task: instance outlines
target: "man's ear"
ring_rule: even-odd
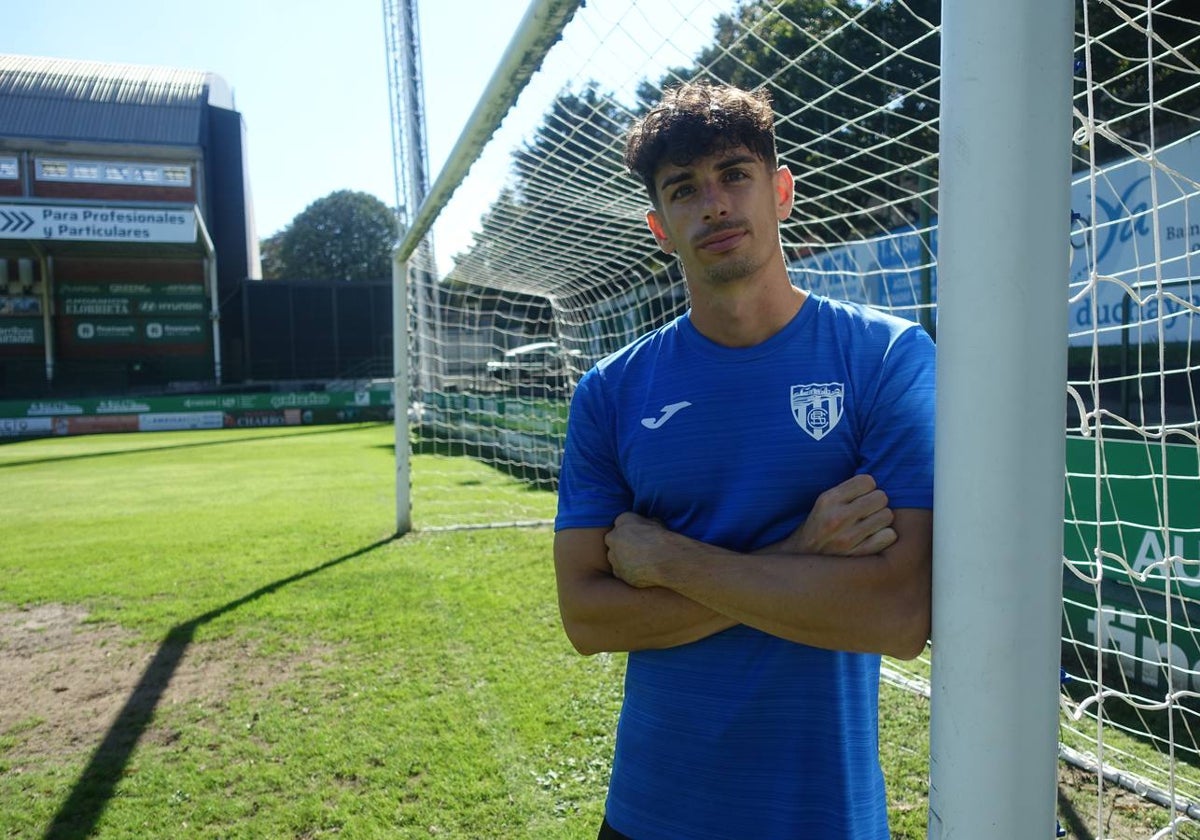
[[[776,202],[777,218],[781,221],[786,220],[792,212],[794,201],[794,179],[788,167],[780,165],[776,172],[774,180],[776,195]]]
[[[671,254],[675,250],[661,218],[656,209],[652,208],[646,211],[646,222],[660,249],[666,254]]]

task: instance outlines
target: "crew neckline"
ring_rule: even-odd
[[[809,293],[804,303],[790,321],[774,334],[758,344],[745,347],[729,347],[718,343],[700,333],[692,321],[692,311],[690,307],[680,320],[680,334],[688,347],[709,358],[721,361],[737,361],[756,358],[768,355],[787,343],[815,317],[818,309],[823,305],[823,299],[814,294]]]

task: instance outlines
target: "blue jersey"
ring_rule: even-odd
[[[867,308],[811,296],[782,331],[755,347],[726,348],[704,338],[685,315],[602,361],[582,378],[573,399],[561,474],[556,529],[606,527],[627,509],[663,521],[668,528],[704,542],[746,553],[786,537],[807,515],[819,494],[858,472],[870,473],[889,497],[891,508],[932,508],[934,345],[919,326]],[[885,787],[878,761],[878,656],[817,649],[738,625],[689,645],[630,653],[606,811],[613,828],[638,840],[730,840],[788,838],[887,838]]]

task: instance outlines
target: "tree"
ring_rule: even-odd
[[[1129,155],[1129,143],[1147,143],[1152,123],[1160,143],[1194,132],[1200,108],[1200,90],[1195,83],[1195,68],[1200,62],[1200,42],[1196,38],[1194,0],[1160,0],[1151,11],[1092,3],[1086,8],[1077,0],[1075,13],[1076,49],[1074,96],[1076,109],[1089,115],[1093,123],[1102,129],[1088,139],[1095,144],[1096,162],[1101,164]],[[1092,38],[1091,49],[1085,54],[1081,47],[1084,31]],[[1077,168],[1088,164],[1085,153],[1076,158]]]
[[[715,21],[713,42],[688,66],[671,69],[656,83],[646,79],[638,88],[639,113],[658,101],[664,86],[679,79],[717,78],[751,89],[769,80],[779,121],[776,135],[781,157],[797,174],[798,221],[805,241],[844,241],[875,233],[901,209],[915,216],[919,211],[907,179],[933,183],[936,175],[940,0],[890,0],[870,5],[858,0],[744,0]],[[583,272],[593,288],[616,292],[670,266],[652,247],[639,219],[643,200],[639,184],[623,175],[623,137],[632,115],[593,80],[565,88],[543,118],[532,139],[513,154],[513,188],[492,206],[472,251],[457,260],[462,274],[485,278],[520,268],[510,287],[539,275],[548,293],[563,291],[556,278],[568,279],[556,261],[569,253],[575,288]]]
[[[486,283],[501,288],[538,292],[550,296],[602,287],[624,288],[631,284],[629,268],[647,261],[646,252],[654,250],[641,218],[644,201],[637,182],[623,174],[623,138],[630,121],[628,111],[592,80],[564,87],[529,140],[513,153],[512,182],[481,219],[481,229],[468,252],[457,255],[450,282]],[[654,255],[648,259],[658,268],[664,260]]]
[[[281,253],[282,242],[286,228],[260,241],[261,277],[265,280],[277,280],[282,279],[287,275],[282,262]]]
[[[518,190],[518,201],[542,202],[560,192],[566,179],[581,185],[575,196],[561,196],[559,202],[562,207],[587,203],[596,184],[604,184],[613,170],[623,169],[621,140],[630,123],[628,114],[592,80],[583,84],[579,94],[564,88],[543,118],[532,139],[512,154]]]
[[[868,6],[855,0],[756,0],[739,4],[733,12],[716,18],[714,42],[700,52],[692,66],[670,70],[657,85],[646,81],[638,88],[641,102],[656,102],[664,86],[679,78],[716,78],[750,89],[770,80],[775,113],[784,117],[777,125],[777,144],[782,160],[795,171],[799,222],[809,240],[846,241],[879,231],[869,215],[870,208],[890,205],[907,192],[894,182],[895,173],[928,161],[924,176],[935,178],[938,137],[932,123],[938,109],[940,0],[892,0]]]
[[[320,279],[334,281],[376,281],[391,279],[391,253],[397,242],[396,216],[381,200],[367,193],[340,189],[314,202],[304,210],[279,234],[278,261],[280,276],[289,279]]]

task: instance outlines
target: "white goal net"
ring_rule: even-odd
[[[1103,788],[1122,784],[1167,805],[1163,836],[1200,836],[1194,821],[1200,816],[1200,560],[1200,471],[1197,464],[1197,388],[1200,384],[1200,359],[1193,351],[1200,297],[1200,19],[1193,3],[1112,1],[1081,4],[1077,16],[1075,122],[1070,285],[1068,417],[1064,599],[1063,752],[1098,771],[1095,819],[1101,833],[1107,806]]]
[[[796,174],[797,207],[784,229],[784,247],[795,283],[821,295],[866,302],[921,322],[936,338],[940,2],[929,0],[589,0],[575,14],[482,159],[506,162],[506,178],[481,217],[467,198],[480,175],[474,170],[435,222],[432,239],[446,242],[467,228],[473,236],[448,260],[415,259],[410,268],[412,382],[409,411],[415,452],[435,459],[466,454],[496,472],[554,487],[572,386],[589,366],[644,332],[686,311],[688,302],[677,265],[658,252],[644,225],[645,196],[621,165],[624,129],[673,81],[707,78],[769,89],[776,107],[780,159]],[[1095,812],[1080,816],[1093,836],[1104,836],[1117,783],[1166,805],[1153,831],[1180,832],[1200,813],[1200,469],[1197,463],[1197,396],[1200,362],[1191,352],[1200,270],[1200,30],[1194,0],[1076,0],[1072,239],[1063,243],[1063,294],[1070,300],[1063,627],[1062,755],[1093,779]],[[446,460],[445,491],[414,487],[413,524],[418,528],[545,519],[545,507],[499,511],[482,504],[474,521],[451,520],[436,500],[453,497],[464,476]],[[427,464],[422,481],[439,480]]]
[[[470,177],[434,225],[434,240],[447,241],[464,224],[474,231],[473,239],[439,272],[415,262],[410,293],[416,313],[412,412],[427,451],[469,451],[491,459],[498,467],[554,482],[572,385],[592,363],[687,309],[679,268],[659,252],[645,227],[645,192],[622,168],[623,132],[670,83],[701,77],[770,89],[778,115],[779,154],[796,172],[799,205],[783,235],[796,282],[825,294],[866,300],[931,323],[936,281],[934,266],[938,59],[937,2],[732,2],[728,0],[597,0],[580,8],[505,122],[531,126],[513,147],[485,150],[483,158],[510,155],[509,178],[481,218],[457,215],[470,204]],[[414,508],[414,524],[444,524],[436,512]]]

